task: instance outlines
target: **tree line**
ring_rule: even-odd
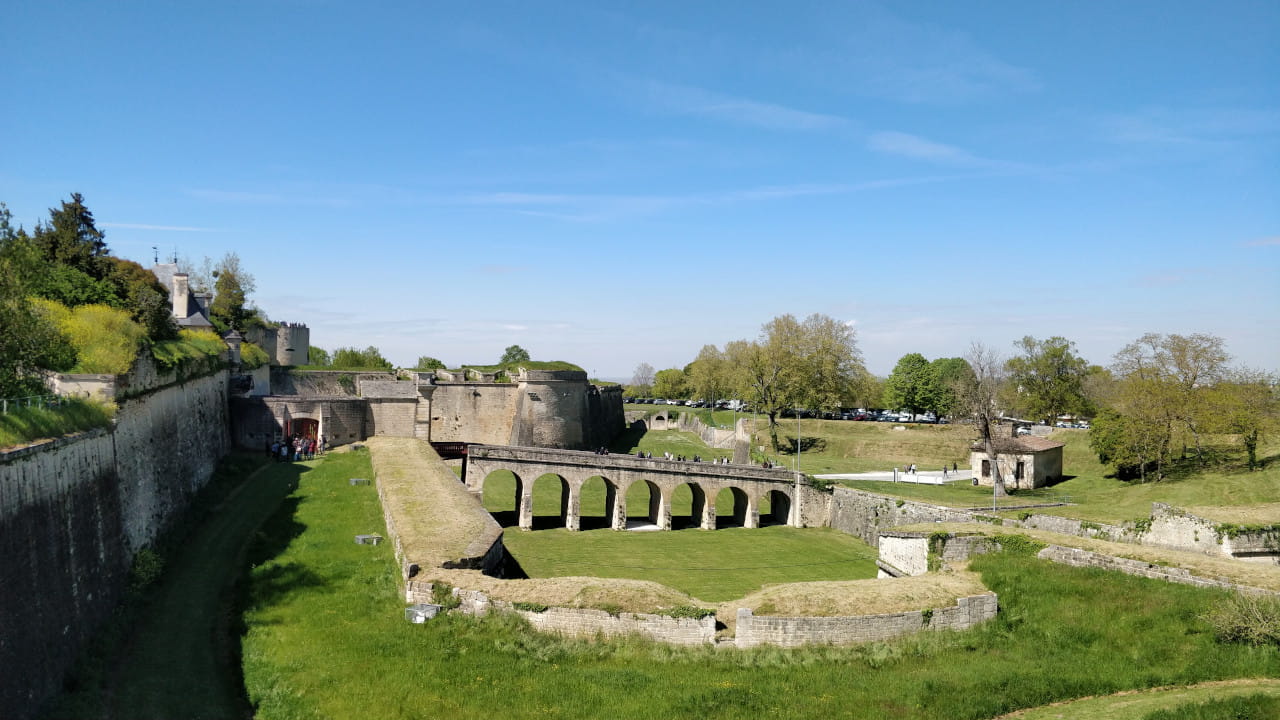
[[[141,346],[179,339],[179,329],[174,320],[169,292],[150,270],[133,261],[113,256],[81,193],[72,193],[69,199],[50,209],[48,220],[40,220],[31,232],[13,224],[11,211],[0,202],[0,338],[0,397],[45,393],[44,376],[49,372],[125,372]],[[214,291],[210,320],[219,331],[267,323],[265,315],[247,302],[247,294],[253,290],[253,277],[241,268],[238,257],[233,252],[217,263],[205,258],[206,274],[195,271],[193,289]]]
[[[1280,427],[1280,384],[1270,372],[1232,366],[1223,339],[1208,334],[1146,334],[1117,353],[1108,367],[1089,363],[1077,352],[1074,342],[1060,336],[1038,339],[1027,335],[1014,343],[1009,356],[977,343],[962,357],[928,358],[914,351],[901,357],[888,377],[878,379],[865,371],[852,327],[820,313],[801,320],[786,314],[764,323],[758,338],[704,346],[688,366],[655,371],[649,363],[640,363],[626,389],[628,395],[709,400],[739,398],[767,417],[771,443],[778,452],[777,417],[789,407],[825,412],[854,407],[881,408],[955,418],[973,423],[979,440],[991,446],[992,427],[1009,420],[1053,424],[1063,419],[1091,418],[1090,446],[1120,479],[1163,479],[1173,464],[1190,461],[1204,466],[1229,446],[1243,452],[1250,470],[1262,464],[1257,452],[1261,438]]]

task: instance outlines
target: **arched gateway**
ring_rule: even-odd
[[[733,506],[721,510],[732,512],[733,524],[748,528],[760,527],[762,502],[772,511],[766,517],[766,523],[800,526],[795,475],[790,471],[739,465],[678,461],[622,455],[601,455],[593,452],[476,444],[468,446],[463,479],[470,491],[482,494],[486,476],[503,469],[516,475],[518,526],[522,529],[533,529],[533,480],[551,474],[560,480],[561,522],[569,531],[581,530],[583,488],[590,481],[604,481],[606,510],[612,530],[626,530],[628,517],[645,516],[651,524],[662,530],[672,530],[672,500],[677,491],[692,492],[691,516],[679,516],[682,526],[686,520],[706,531],[717,528],[717,505],[722,499]],[[648,508],[628,508],[627,497],[636,482],[648,487]]]

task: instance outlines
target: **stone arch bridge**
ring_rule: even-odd
[[[481,494],[486,478],[496,471],[507,470],[516,476],[516,500],[519,528],[533,529],[533,481],[545,475],[557,476],[561,484],[560,517],[569,531],[581,530],[581,490],[588,480],[597,476],[605,482],[605,505],[613,530],[627,530],[626,492],[636,483],[645,483],[649,490],[648,520],[663,531],[672,529],[672,498],[679,486],[688,485],[693,495],[692,516],[705,531],[717,528],[716,502],[722,490],[731,490],[734,523],[747,528],[759,528],[761,500],[768,499],[775,521],[798,527],[800,523],[796,476],[792,471],[739,465],[646,458],[622,454],[601,455],[593,452],[524,447],[468,444],[462,478],[470,492]]]

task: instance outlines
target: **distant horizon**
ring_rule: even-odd
[[[1021,337],[1067,337],[1089,363],[1109,366],[1115,353],[1147,332],[1219,335],[1236,365],[1280,372],[1280,200],[1280,5],[1262,0],[1190,5],[1141,0],[1115,5],[1023,3],[748,3],[727,9],[699,5],[603,6],[579,1],[534,6],[498,0],[482,5],[217,5],[21,4],[8,9],[0,50],[10,96],[26,110],[0,114],[0,199],[28,231],[74,191],[82,193],[113,253],[151,268],[155,255],[199,260],[235,251],[258,285],[250,299],[272,317],[307,324],[319,348],[376,346],[398,367],[432,355],[451,365],[498,359],[509,344],[582,366],[592,377],[629,377],[638,364],[683,368],[707,345],[754,338],[777,315],[823,313],[852,326],[869,372],[886,377],[901,356],[961,357],[976,340],[1008,356]]]

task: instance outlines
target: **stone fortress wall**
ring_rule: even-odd
[[[621,387],[591,385],[585,372],[522,370],[513,382],[495,382],[492,374],[472,374],[469,380],[443,370],[437,373],[413,372],[410,380],[385,372],[299,371],[273,367],[270,378],[271,390],[266,395],[256,391],[232,399],[233,437],[238,446],[256,449],[291,430],[291,420],[316,420],[319,432],[335,446],[375,436],[412,437],[438,442],[465,442],[501,445],[520,444],[557,448],[591,448],[607,445],[623,427]]]
[[[227,405],[228,374],[219,363],[207,363],[196,376],[162,371],[143,356],[130,374],[111,384],[118,408],[113,428],[88,432],[0,453],[0,580],[0,714],[4,718],[27,718],[41,701],[61,687],[61,679],[85,642],[121,599],[134,555],[162,532],[207,481],[217,462],[230,448]]]

